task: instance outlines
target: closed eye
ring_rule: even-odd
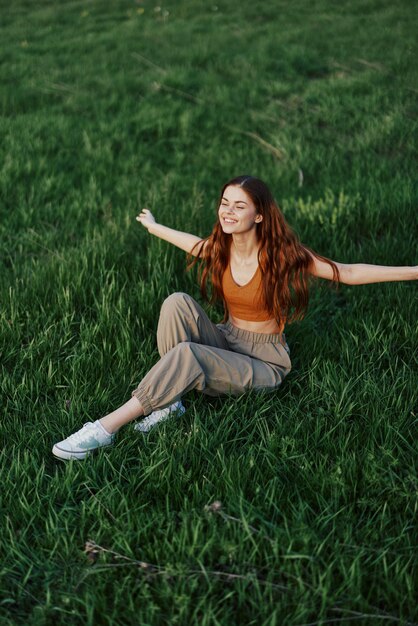
[[[228,207],[229,205],[223,202],[222,201],[221,206]],[[244,209],[246,207],[242,206],[237,206],[236,208],[240,209]]]

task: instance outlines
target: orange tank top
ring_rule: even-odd
[[[261,271],[259,266],[250,281],[242,286],[238,285],[233,279],[229,263],[222,277],[222,287],[227,308],[230,314],[239,319],[250,321],[266,321],[272,319],[272,315],[268,313],[263,302],[261,284]]]

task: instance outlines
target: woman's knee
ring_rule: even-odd
[[[181,309],[187,301],[191,300],[191,296],[184,292],[174,292],[167,297],[163,302],[161,308],[160,314],[167,312],[171,313],[175,310]]]
[[[157,330],[157,342],[159,353],[162,356],[180,342],[189,340],[192,334],[191,327],[193,323],[193,313],[189,303],[190,296],[182,292],[176,292],[167,297],[164,301],[160,311]]]

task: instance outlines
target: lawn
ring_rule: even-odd
[[[5,625],[104,625],[300,626],[330,624],[417,624],[417,375],[417,282],[334,287],[323,280],[313,285],[306,319],[286,327],[293,368],[278,392],[211,399],[193,391],[183,399],[187,412],[142,436],[129,425],[119,433],[116,446],[82,462],[61,463],[50,454],[53,443],[124,402],[158,357],[155,336],[160,305],[172,291],[186,291],[201,302],[196,272],[186,272],[185,253],[152,236],[134,218],[147,205],[162,224],[207,237],[215,221],[219,189],[232,176],[248,173],[265,179],[302,243],[339,262],[387,265],[417,265],[417,16],[415,2],[387,0],[230,2],[94,0],[1,2],[0,183],[0,330],[2,415],[0,421],[0,624]],[[213,322],[222,320],[221,307],[204,305]]]

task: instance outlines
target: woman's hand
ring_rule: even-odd
[[[136,218],[137,221],[141,222],[143,226],[149,230],[149,229],[152,225],[156,224],[156,221],[152,214],[150,210],[143,208],[141,212]]]
[[[141,222],[144,227],[147,228],[149,233],[158,237],[166,241],[195,256],[199,253],[198,252],[196,244],[204,241],[201,237],[175,230],[156,222],[150,210],[144,208],[136,218],[137,221]]]

